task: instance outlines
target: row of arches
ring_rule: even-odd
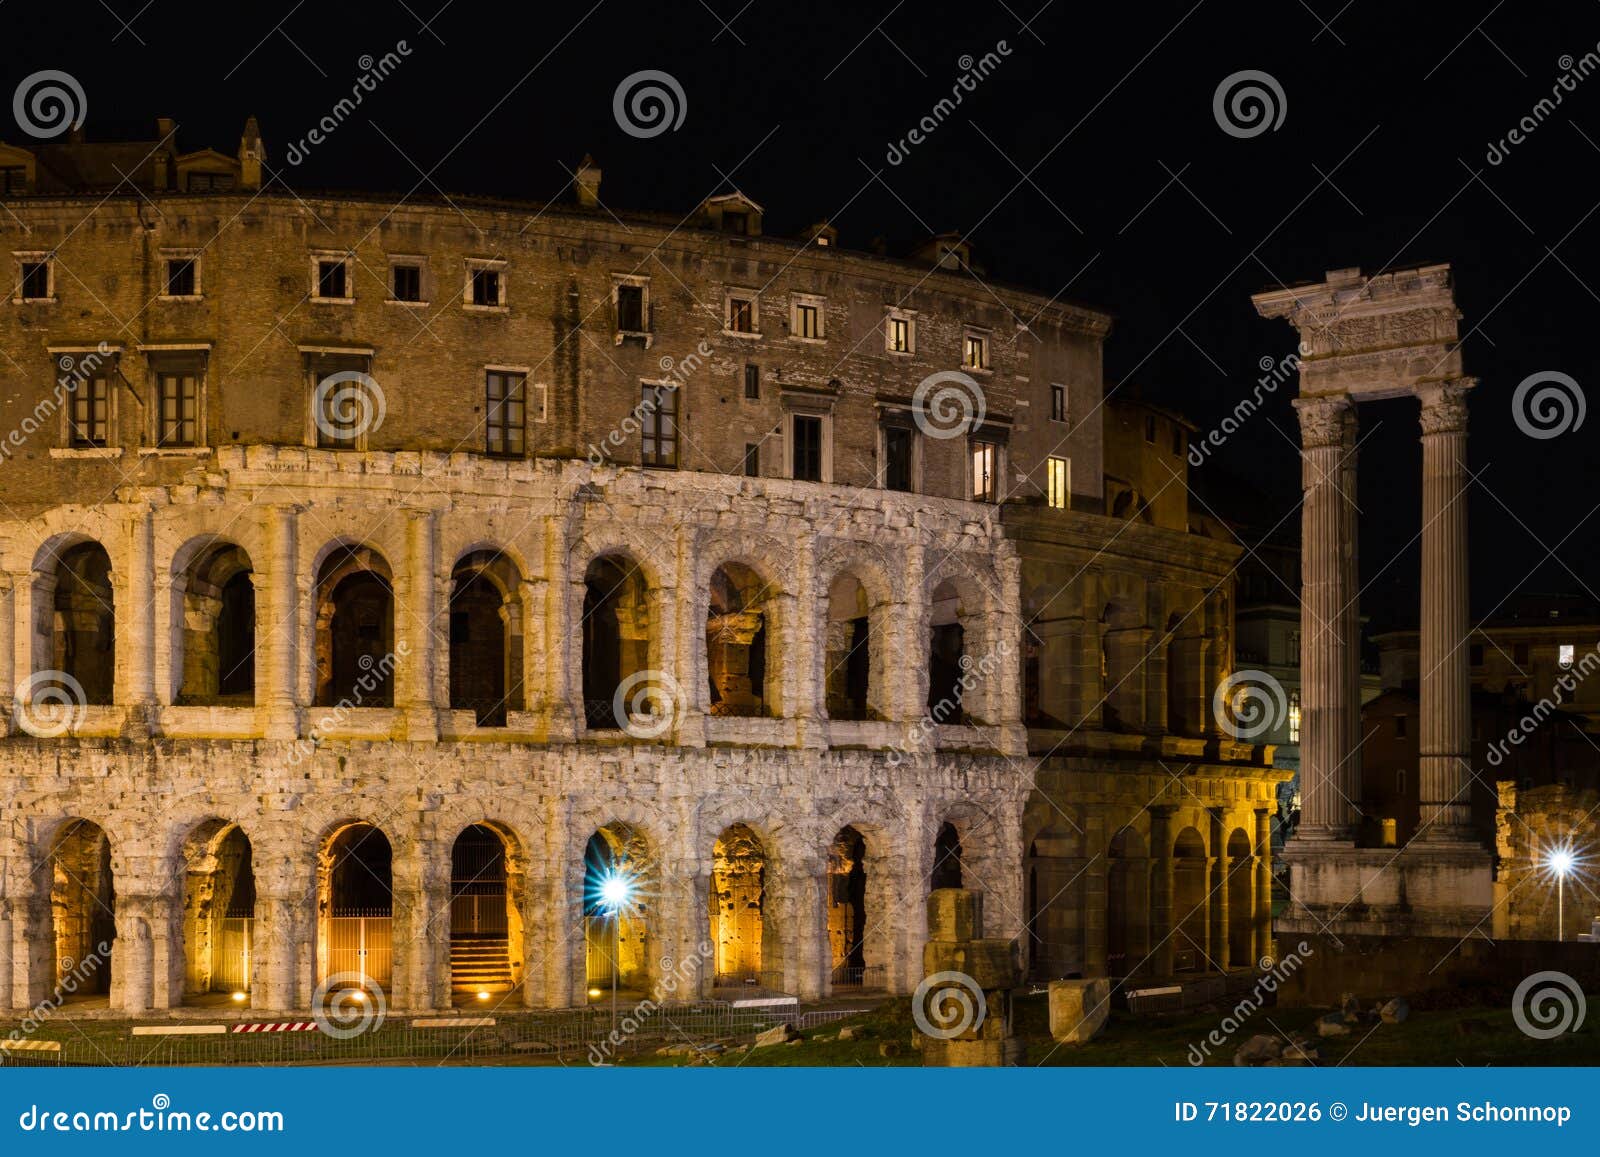
[[[236,543],[215,541],[189,553],[172,577],[172,703],[182,706],[251,706],[257,702],[257,574],[248,553]],[[320,558],[311,590],[314,606],[312,706],[393,707],[395,702],[396,578],[386,557],[366,545],[339,545]],[[447,624],[449,708],[471,711],[479,726],[505,727],[508,713],[532,709],[525,655],[524,576],[507,554],[476,548],[454,563],[441,619]],[[781,717],[789,713],[785,685],[801,623],[791,594],[750,565],[733,561],[715,568],[703,596],[705,703],[712,716]],[[582,579],[580,658],[585,721],[591,730],[613,730],[628,723],[618,715],[623,692],[650,671],[671,668],[661,652],[657,601],[642,566],[624,550],[609,550],[590,560]],[[848,568],[831,577],[819,614],[823,671],[820,707],[830,719],[853,721],[893,719],[904,710],[891,693],[893,607],[886,592]],[[113,703],[117,667],[116,601],[110,556],[98,542],[82,541],[60,551],[47,573],[52,589],[37,630],[48,640],[48,666],[76,680],[88,705]],[[938,724],[970,722],[968,625],[982,611],[980,594],[946,578],[929,592],[926,709]]]

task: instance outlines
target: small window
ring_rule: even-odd
[[[0,195],[7,196],[20,196],[26,194],[27,190],[26,168],[22,166],[5,166],[0,168]]]
[[[478,307],[498,307],[501,303],[501,274],[499,270],[487,268],[475,268],[471,270],[470,291],[470,303]]]
[[[1051,385],[1051,420],[1055,422],[1066,422],[1067,406],[1066,388],[1061,385]]]
[[[755,400],[761,397],[761,377],[759,364],[747,363],[744,368],[744,397],[748,400]]]
[[[526,391],[525,376],[519,373],[491,371],[486,374],[486,451],[489,455],[519,457],[525,453],[526,405]]]
[[[229,191],[235,187],[235,179],[232,173],[204,172],[190,172],[187,177],[187,191],[194,192]]]
[[[631,333],[642,333],[646,331],[644,308],[644,286],[629,284],[620,284],[616,286],[617,302],[617,327],[619,331]]]
[[[69,443],[73,448],[103,448],[109,443],[110,394],[110,379],[101,372],[79,382],[72,397]]]
[[[1069,506],[1069,495],[1070,473],[1069,461],[1064,457],[1050,456],[1047,460],[1047,501],[1050,508],[1066,510]]]
[[[760,477],[760,443],[746,443],[743,461],[743,472],[746,477]]]
[[[965,339],[963,364],[967,369],[987,369],[989,362],[988,340],[985,335],[969,332]]]
[[[1573,666],[1575,655],[1575,649],[1573,644],[1563,644],[1558,646],[1558,663],[1564,669],[1569,669]]]
[[[817,340],[822,338],[822,314],[820,305],[809,302],[800,302],[795,305],[793,325],[793,335],[803,339]]]
[[[347,261],[341,258],[319,259],[317,266],[317,281],[315,297],[322,299],[348,300],[348,276]]]
[[[892,353],[907,354],[912,352],[912,321],[909,317],[891,316],[886,319],[886,349]]]
[[[822,440],[823,422],[821,417],[809,415],[793,415],[791,453],[792,477],[797,480],[820,482],[822,478]]]
[[[914,433],[910,428],[899,426],[886,426],[883,431],[885,460],[884,467],[884,488],[899,492],[911,492],[914,487]]]
[[[198,446],[199,375],[192,373],[163,373],[158,376],[159,411],[158,446],[166,449]]]
[[[1145,440],[1148,444],[1155,445],[1157,438],[1157,426],[1156,419],[1152,416],[1145,417]]]
[[[972,473],[972,500],[982,502],[994,502],[998,501],[1000,447],[993,442],[976,440],[971,443]]]
[[[721,218],[723,231],[729,233],[741,235],[749,235],[749,213],[741,211],[724,211]]]
[[[417,303],[422,302],[422,270],[419,264],[395,264],[392,268],[392,290],[393,300],[400,302]]]
[[[1396,738],[1405,738],[1408,733],[1408,719],[1406,715],[1396,715],[1394,718],[1394,734]]]
[[[639,412],[641,430],[641,459],[644,466],[665,468],[676,468],[678,464],[677,390],[674,386],[646,383],[642,385]]]
[[[47,301],[51,299],[51,272],[49,259],[25,260],[20,263],[20,298],[24,301]]]
[[[730,296],[728,300],[727,317],[727,327],[730,332],[752,334],[756,332],[755,323],[755,300],[750,297]]]
[[[197,297],[199,292],[198,273],[198,259],[190,257],[168,259],[166,263],[166,297]]]
[[[1288,744],[1299,744],[1301,740],[1301,727],[1302,717],[1301,698],[1299,690],[1293,690],[1289,696],[1288,727]]]

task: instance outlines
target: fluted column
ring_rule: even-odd
[[[1353,693],[1351,670],[1359,662],[1358,647],[1350,628],[1359,621],[1352,612],[1356,596],[1354,542],[1354,410],[1350,400],[1342,395],[1296,399],[1302,435],[1302,728],[1302,823],[1294,838],[1303,842],[1353,840],[1360,786],[1360,759],[1354,741],[1359,725],[1359,697]]]
[[[1470,679],[1467,644],[1468,618],[1467,508],[1464,493],[1466,474],[1467,393],[1476,382],[1469,378],[1420,389],[1423,460],[1423,480],[1420,660],[1420,840],[1472,840],[1470,796]]]

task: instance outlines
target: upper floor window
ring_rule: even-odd
[[[199,373],[190,371],[173,371],[158,373],[158,434],[157,445],[162,448],[194,447],[199,444],[200,393],[202,378]]]
[[[823,480],[823,444],[824,420],[821,416],[797,414],[791,416],[791,476],[797,480],[819,482]]]
[[[1172,431],[1172,454],[1182,456],[1186,454],[1188,449],[1184,427],[1178,423],[1174,423]]]
[[[1067,411],[1067,398],[1065,385],[1053,384],[1051,388],[1051,421],[1062,422],[1066,421]]]
[[[423,304],[423,266],[419,260],[394,260],[391,265],[391,300],[409,304]]]
[[[649,283],[643,278],[617,281],[614,287],[616,314],[616,328],[620,334],[640,334],[648,332],[647,288]]]
[[[743,472],[746,477],[760,477],[760,443],[746,443],[743,461]]]
[[[1152,416],[1145,417],[1145,440],[1148,444],[1155,445],[1157,438],[1157,426],[1156,419]]]
[[[1070,490],[1070,464],[1067,458],[1050,455],[1047,459],[1047,501],[1050,508],[1068,510]]]
[[[747,363],[744,368],[744,398],[748,400],[758,400],[761,395],[761,374],[759,365],[752,363]]]
[[[885,489],[901,492],[912,492],[915,488],[915,431],[911,426],[897,425],[884,425],[882,434],[884,456],[883,485]]]
[[[982,438],[973,438],[970,442],[972,500],[982,502],[996,502],[1000,501],[1003,463],[1003,446],[998,442]]]
[[[23,166],[5,166],[0,168],[0,196],[17,196],[24,195],[27,191],[27,169]]]
[[[349,268],[350,260],[348,254],[318,254],[314,260],[313,301],[353,301],[352,285]]]
[[[890,307],[885,318],[885,348],[887,352],[895,354],[912,354],[915,348],[915,317],[911,312]]]
[[[486,452],[491,455],[520,457],[525,454],[526,442],[527,395],[525,374],[518,372],[489,370],[486,375]]]
[[[970,329],[965,334],[964,342],[963,363],[965,368],[973,370],[988,370],[990,362],[989,339],[988,334]]]
[[[15,255],[18,260],[18,280],[15,299],[18,303],[27,302],[49,302],[54,300],[53,263],[51,255],[46,253],[20,253]]]
[[[1285,660],[1287,665],[1294,666],[1300,664],[1301,654],[1301,636],[1299,630],[1292,630],[1286,635]]]
[[[1302,716],[1301,701],[1299,690],[1295,690],[1290,693],[1289,700],[1288,727],[1288,743],[1297,745],[1300,741],[1301,720]]]
[[[466,303],[470,308],[494,310],[503,309],[506,305],[506,281],[503,261],[469,261],[467,270]]]
[[[323,449],[364,449],[368,435],[381,424],[384,412],[384,400],[376,382],[370,377],[371,355],[366,352],[308,352],[305,361],[310,401],[309,414],[311,427],[309,443]]]
[[[165,291],[163,296],[170,298],[194,298],[201,296],[200,281],[200,257],[195,253],[174,253],[164,256]]]
[[[111,385],[109,374],[97,372],[79,381],[72,395],[68,437],[69,445],[74,448],[105,448],[110,442]]]
[[[798,295],[792,300],[791,336],[805,340],[821,341],[824,337],[824,298],[802,295]]]
[[[187,174],[187,190],[192,192],[227,191],[235,188],[235,179],[233,174],[220,172],[201,172],[197,171]]]
[[[732,334],[755,335],[759,334],[758,309],[758,297],[754,291],[728,290],[726,296],[725,331]]]
[[[641,428],[641,461],[644,466],[668,468],[676,468],[678,464],[678,403],[676,386],[656,383],[642,383],[641,400],[638,412]]]

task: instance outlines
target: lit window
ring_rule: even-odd
[[[526,396],[525,376],[519,373],[489,371],[486,376],[486,453],[498,456],[522,456],[525,450]]]
[[[1574,645],[1568,644],[1559,645],[1559,663],[1562,668],[1569,668],[1573,665],[1574,659]]]
[[[970,332],[965,336],[963,365],[969,369],[987,369],[989,362],[987,336]]]
[[[1300,743],[1301,717],[1301,705],[1300,692],[1296,690],[1290,693],[1288,715],[1288,741],[1291,745]]]
[[[158,445],[162,447],[191,447],[197,445],[199,392],[199,376],[192,373],[162,373],[158,379],[159,401],[159,418]]]
[[[998,502],[999,483],[1000,449],[995,442],[974,440],[971,444],[972,478],[972,500],[983,502]]]
[[[674,386],[646,383],[641,386],[641,401],[638,412],[641,426],[641,460],[644,466],[674,468],[678,465],[677,412],[677,392]]]
[[[796,306],[795,319],[795,336],[807,339],[819,339],[821,335],[821,313],[819,307],[813,304],[802,303]]]
[[[744,334],[756,334],[756,302],[754,296],[728,294],[726,324],[728,332]]]
[[[889,352],[905,354],[912,352],[912,321],[909,317],[890,316],[886,321],[886,347]]]
[[[1047,499],[1049,507],[1063,510],[1069,508],[1070,465],[1068,459],[1051,455],[1047,460]]]
[[[109,436],[110,384],[109,377],[102,373],[93,375],[78,383],[72,398],[70,430],[70,445],[77,448],[95,448],[107,446]]]

